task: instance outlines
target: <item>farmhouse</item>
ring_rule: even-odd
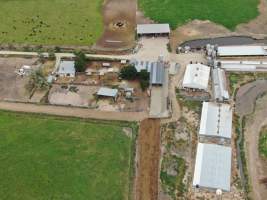
[[[226,104],[220,104],[212,102],[203,102],[201,117],[200,127],[199,131],[199,135],[202,136],[220,137],[223,138],[231,139],[232,129],[232,109],[230,105]]]
[[[102,97],[111,97],[115,100],[116,100],[118,95],[118,91],[117,89],[113,89],[105,87],[102,87],[98,90],[97,95],[97,96]]]
[[[193,186],[197,188],[201,187],[209,189],[213,189],[215,190],[220,189],[226,191],[230,191],[231,171],[231,147],[227,147],[213,144],[198,143],[196,159],[195,166],[193,182]]]
[[[224,101],[229,99],[229,93],[227,89],[226,77],[224,69],[216,68],[212,70],[212,74],[213,90],[214,99],[217,101]]]
[[[140,36],[169,36],[170,32],[170,28],[169,24],[138,24],[137,27],[137,35]]]
[[[191,64],[187,65],[184,77],[183,82],[182,84],[183,88],[195,89],[202,90],[207,90],[208,88],[209,79],[210,75],[210,67],[207,66],[199,63],[195,64]]]
[[[219,46],[217,51],[217,55],[220,57],[225,57],[242,56],[267,56],[267,47],[261,46],[251,46],[241,45],[239,46]]]
[[[57,75],[61,77],[75,77],[75,72],[74,61],[60,61],[59,67],[58,70]]]

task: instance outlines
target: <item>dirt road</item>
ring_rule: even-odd
[[[148,117],[148,114],[144,112],[108,112],[89,109],[84,108],[70,107],[59,106],[41,105],[34,104],[20,103],[0,102],[0,109],[3,110],[7,110],[19,112],[40,113],[45,114],[63,116],[73,117],[86,118],[97,119],[108,120],[129,121],[140,121]]]
[[[248,164],[248,168],[250,176],[251,183],[252,189],[252,195],[254,200],[262,200],[266,199],[267,194],[267,190],[265,186],[259,182],[262,178],[266,177],[267,173],[267,165],[266,167],[267,162],[261,159],[259,155],[258,147],[259,135],[262,127],[266,125],[267,125],[267,96],[265,96],[257,101],[256,106],[255,113],[250,116],[246,119],[245,134],[245,138],[247,150]]]
[[[140,130],[137,143],[137,169],[135,187],[135,200],[158,200],[158,190],[159,170],[160,148],[160,119],[147,119],[142,121],[140,126]]]

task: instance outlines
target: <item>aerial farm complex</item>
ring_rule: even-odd
[[[101,200],[265,200],[267,195],[267,22],[267,4],[265,0],[204,1],[200,3],[187,0],[168,1],[150,0],[112,0],[44,1],[37,0],[27,1],[1,1],[0,10],[0,131],[0,199],[15,200],[46,199]],[[244,11],[233,9],[237,7]]]

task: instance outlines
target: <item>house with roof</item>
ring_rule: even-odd
[[[75,62],[73,61],[67,61],[61,60],[63,61],[60,61],[58,68],[57,75],[60,77],[75,77],[76,70],[75,69]]]

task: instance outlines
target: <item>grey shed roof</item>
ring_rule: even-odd
[[[227,147],[213,144],[198,143],[196,159],[194,175],[193,182],[193,186],[197,186],[206,188],[215,189],[221,189],[225,191],[230,191],[231,171],[231,147]]]
[[[61,74],[75,74],[75,69],[74,65],[75,65],[74,61],[61,61],[59,65],[58,73]]]
[[[159,61],[153,63],[153,65],[151,65],[150,74],[150,82],[153,86],[153,84],[157,84],[162,85],[164,80],[164,62],[160,60],[157,60]]]
[[[170,33],[170,28],[169,24],[138,24],[137,27],[137,34],[155,34]]]
[[[98,90],[97,95],[99,96],[114,97],[116,97],[118,93],[118,90],[117,89],[105,88],[107,87],[102,87]]]

